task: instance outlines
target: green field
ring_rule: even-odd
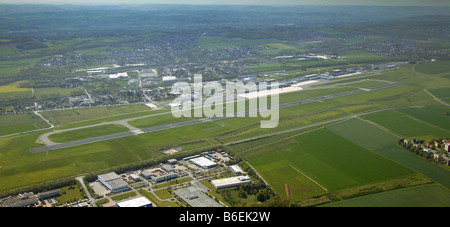
[[[408,188],[385,192],[355,198],[323,205],[325,207],[450,207],[450,191],[439,185],[432,184],[430,185],[424,185]]]
[[[57,133],[49,136],[49,139],[54,142],[61,143],[74,141],[91,138],[118,133],[125,132],[129,131],[129,129],[124,126],[117,124],[107,124],[109,125],[105,125],[75,130]]]
[[[74,127],[85,125],[87,125],[82,123],[87,121],[87,124],[92,124],[99,123],[112,120],[109,118],[104,120],[104,118],[123,115],[133,113],[139,112],[144,114],[157,113],[152,111],[144,105],[138,104],[134,104],[132,105],[121,105],[87,108],[71,109],[61,110],[45,111],[41,113],[43,116],[55,125],[63,125],[70,124]],[[77,125],[72,123],[78,123]]]
[[[355,144],[327,129],[320,129],[294,137],[295,143],[284,148],[274,150],[249,159],[248,160],[253,166],[282,196],[285,192],[281,190],[286,183],[290,185],[289,178],[279,177],[285,173],[279,170],[288,166],[293,166],[303,174],[298,173],[298,175],[306,175],[328,190],[333,191],[391,179],[400,178],[412,174],[412,171],[385,158],[374,153],[367,149]],[[308,185],[303,185],[298,188],[290,187],[291,191],[307,189]],[[301,185],[294,181],[292,185]]]
[[[44,128],[49,127],[47,123],[45,122],[39,117],[32,113],[23,113],[25,114],[20,114],[6,115],[0,116],[0,136],[29,131]]]
[[[389,110],[361,117],[368,120],[388,129],[399,136],[405,138],[421,138],[426,140],[430,140],[434,138],[446,138],[450,136],[450,130],[444,127],[443,127],[450,117],[443,112],[442,117],[438,119],[443,119],[442,125],[436,125],[412,116],[402,112],[398,110]],[[424,111],[423,110],[421,114],[432,115]],[[428,117],[424,119],[430,119]],[[446,109],[450,110],[450,108]]]
[[[54,87],[52,88],[35,88],[34,90],[34,94],[36,97],[36,98],[40,100],[50,96],[56,96],[61,97],[70,96],[74,94],[84,94],[84,93],[83,89],[79,88],[64,88]]]
[[[444,101],[450,101],[450,88],[441,88],[437,89],[431,89],[427,91],[429,92],[435,96],[435,97]]]
[[[433,62],[418,64],[415,68],[416,71],[418,72],[435,75],[443,73],[448,73],[450,70],[450,62],[448,61],[442,61],[438,62]]]
[[[371,150],[378,154],[388,158],[426,176],[450,189],[450,177],[449,170],[441,167],[415,154],[408,151],[397,145],[400,138],[392,134],[385,129],[373,125],[368,122],[358,119],[352,119],[329,127],[327,127],[331,130],[356,144]]]
[[[159,151],[172,147],[183,147],[183,152],[222,145],[226,143],[313,124],[376,109],[409,105],[426,104],[434,106],[421,109],[398,109],[394,111],[385,111],[362,117],[363,118],[387,114],[401,118],[396,129],[402,130],[402,119],[408,116],[406,126],[411,121],[420,125],[419,134],[423,134],[425,126],[435,127],[428,132],[446,134],[448,130],[441,126],[448,122],[443,114],[447,109],[422,90],[444,88],[444,78],[438,77],[429,78],[425,74],[417,73],[412,77],[411,64],[392,71],[371,76],[370,78],[392,81],[408,81],[408,84],[336,98],[287,107],[280,110],[280,121],[278,127],[273,129],[261,129],[259,124],[262,118],[232,118],[122,138],[55,150],[47,153],[31,153],[28,149],[41,146],[35,143],[40,134],[45,132],[22,135],[8,138],[0,138],[0,191],[54,179],[104,170],[128,164],[139,163],[167,156]],[[311,132],[307,130],[294,131],[263,139],[258,142],[233,146],[239,154],[250,162],[281,196],[286,196],[285,184],[289,185],[291,195],[290,200],[296,200],[320,195],[332,191],[400,178],[419,172],[446,186],[448,171],[444,169],[436,171],[434,164],[396,146],[398,138],[364,121],[356,119],[345,126],[347,122],[330,126]],[[143,105],[124,105],[118,106],[49,111],[41,113],[53,123],[69,128],[157,113],[169,110],[154,111]],[[348,91],[356,89],[349,87],[308,90],[280,95],[280,103],[284,103]],[[170,124],[186,119],[174,119],[170,113],[129,122],[133,125],[143,128],[166,124]],[[76,138],[94,137],[107,132],[100,128],[100,133],[90,131],[86,134],[77,134]],[[338,125],[345,129],[344,133],[335,129]],[[374,85],[361,82],[363,86]],[[382,125],[397,134],[392,128]],[[60,141],[73,140],[68,137]],[[287,136],[295,136],[289,140]]]

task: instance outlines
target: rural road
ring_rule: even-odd
[[[108,140],[120,138],[127,136],[134,135],[141,133],[151,132],[173,128],[202,123],[206,121],[210,121],[222,119],[227,118],[226,116],[222,117],[217,117],[198,119],[189,121],[166,125],[159,126],[143,129],[130,128],[128,121],[150,117],[155,116],[166,114],[170,114],[172,112],[165,112],[156,114],[138,117],[109,122],[102,123],[63,130],[60,130],[47,133],[44,134],[39,137],[41,141],[45,143],[47,146],[31,149],[31,152],[41,152],[63,148],[91,143]],[[64,143],[55,143],[49,140],[48,136],[52,134],[62,132],[99,126],[109,124],[120,124],[126,126],[131,130],[128,132],[120,133],[92,138],[70,142]],[[367,89],[361,89],[330,95],[303,100],[288,103],[280,104],[279,107],[280,108],[302,104],[322,100],[338,97],[385,88],[400,85],[405,83],[403,82],[393,83],[369,88]],[[246,114],[252,113],[259,110],[251,110],[249,111],[245,111],[245,115]],[[136,133],[136,130],[139,130],[139,133]],[[241,112],[236,114],[242,114]]]
[[[80,176],[82,177],[76,177],[75,179],[79,181],[85,192],[88,197],[88,198],[94,208],[95,206],[96,208],[95,199],[91,197],[90,193],[87,188],[83,180],[84,176]]]

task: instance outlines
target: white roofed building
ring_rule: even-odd
[[[233,177],[220,179],[214,180],[211,181],[212,185],[218,189],[219,189],[238,186],[244,184],[250,184],[251,182],[251,180],[249,176],[236,176],[238,177]]]
[[[197,157],[199,158],[195,158],[188,160],[190,161],[196,165],[200,167],[205,169],[212,168],[218,165],[214,162],[204,157]]]
[[[233,165],[231,166],[230,167],[231,171],[235,174],[237,175],[242,174],[245,172],[237,165]]]

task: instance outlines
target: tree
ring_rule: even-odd
[[[260,191],[257,195],[257,200],[260,202],[264,202],[266,199],[265,195],[261,192]]]
[[[241,198],[246,199],[247,197],[247,193],[242,189],[240,189],[238,193],[238,197]]]

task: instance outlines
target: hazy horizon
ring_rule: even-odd
[[[450,6],[450,2],[446,0],[374,0],[329,0],[277,0],[279,1],[271,0],[242,0],[238,1],[222,0],[217,0],[213,1],[207,0],[172,0],[168,1],[162,0],[41,0],[37,1],[33,0],[0,0],[0,4],[67,4],[88,5],[109,4],[107,5],[122,4],[167,4],[202,5],[337,5],[335,6],[343,5],[388,6]]]

